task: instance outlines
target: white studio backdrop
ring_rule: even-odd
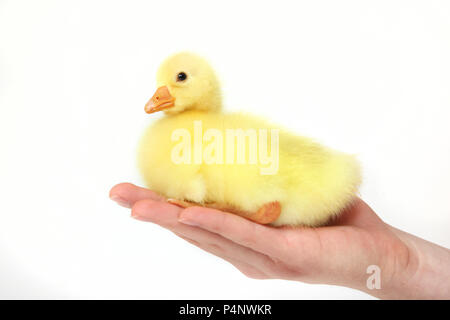
[[[450,1],[184,1],[0,1],[0,298],[277,299],[300,299],[371,298],[366,294],[350,289],[277,280],[249,280],[227,263],[196,248],[157,226],[133,220],[129,211],[108,200],[108,191],[114,184],[127,181],[142,185],[135,163],[136,146],[143,129],[158,116],[144,114],[143,107],[155,90],[155,72],[163,58],[180,50],[190,50],[201,54],[210,60],[222,80],[227,110],[243,110],[268,117],[304,135],[341,150],[358,154],[365,170],[361,195],[385,221],[396,227],[446,247],[450,247]]]

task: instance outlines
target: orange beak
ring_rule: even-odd
[[[168,86],[163,86],[158,88],[153,96],[147,103],[145,106],[145,112],[149,114],[152,113],[160,111],[173,107],[174,105],[175,97],[171,96],[167,87]]]

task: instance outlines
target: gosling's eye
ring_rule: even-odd
[[[187,76],[184,72],[179,72],[181,73],[178,73],[177,77],[177,81],[182,81],[186,80]]]

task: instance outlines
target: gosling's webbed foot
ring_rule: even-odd
[[[265,204],[259,209],[255,212],[249,212],[241,210],[228,206],[220,205],[222,204],[212,203],[200,204],[193,202],[182,200],[172,199],[168,199],[167,202],[178,206],[184,208],[195,206],[199,206],[207,208],[217,209],[223,211],[235,214],[261,224],[268,224],[274,222],[279,216],[281,212],[281,204],[277,201],[270,202]]]

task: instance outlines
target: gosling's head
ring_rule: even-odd
[[[145,106],[146,113],[153,113],[159,111],[163,111],[168,114],[176,114],[184,111],[191,110],[209,111],[213,112],[221,110],[221,99],[220,86],[213,70],[207,62],[202,58],[194,54],[182,52],[174,55],[166,59],[161,65],[157,73],[157,84],[158,88],[153,96]]]

